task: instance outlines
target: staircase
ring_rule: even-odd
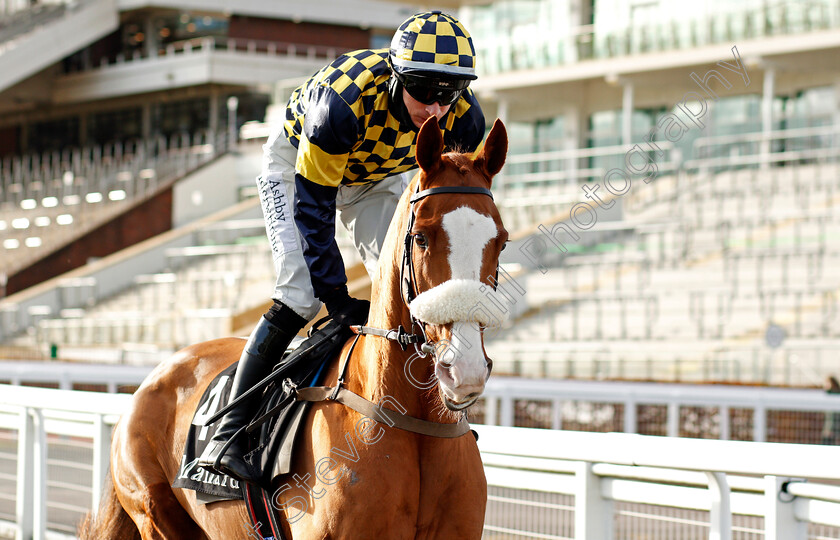
[[[49,6],[34,6],[29,10],[16,13],[0,20],[0,91],[5,90],[55,63],[117,29],[119,22],[116,0],[80,0]]]

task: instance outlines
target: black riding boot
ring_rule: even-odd
[[[275,363],[279,360],[293,338],[303,325],[292,324],[292,328],[282,329],[269,322],[265,317],[261,317],[259,322],[251,334],[240,359],[232,385],[229,402],[234,400],[269,375]],[[198,460],[198,464],[244,481],[253,481],[254,477],[243,457],[247,450],[245,432],[240,433],[228,446],[230,440],[240,429],[251,421],[261,396],[258,393],[224,415],[216,432]]]

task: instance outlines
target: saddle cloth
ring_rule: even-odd
[[[271,490],[272,479],[289,472],[294,442],[311,402],[294,400],[294,388],[317,385],[326,367],[351,335],[350,329],[331,320],[294,349],[286,352],[275,368],[272,381],[266,386],[254,419],[242,436],[247,436],[249,452],[243,457],[259,479],[258,483],[263,490]],[[195,490],[199,502],[208,503],[221,500],[244,499],[243,485],[234,478],[205,469],[197,464],[197,460],[216,431],[220,421],[204,426],[205,422],[227,403],[238,361],[221,372],[208,386],[198,405],[187,438],[180,467],[171,487]]]

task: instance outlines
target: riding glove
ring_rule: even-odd
[[[334,320],[342,324],[349,325],[359,325],[364,324],[367,320],[370,308],[370,301],[351,297],[345,289],[340,289],[323,300],[329,314]]]

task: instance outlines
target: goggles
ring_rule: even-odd
[[[430,105],[436,102],[443,106],[451,105],[457,101],[469,84],[469,80],[463,79],[443,79],[412,75],[400,74],[395,73],[396,77],[411,97],[422,104]]]

